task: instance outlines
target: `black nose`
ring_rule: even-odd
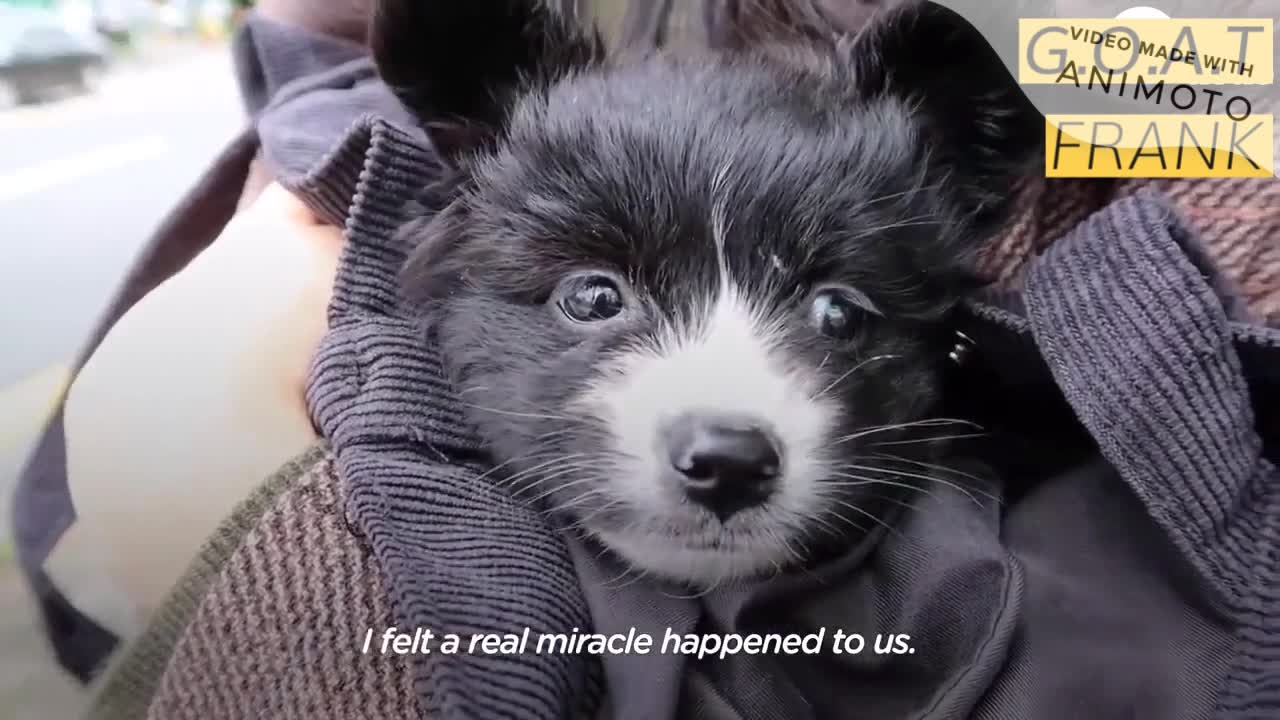
[[[671,464],[679,472],[687,497],[712,511],[723,521],[741,510],[761,504],[774,491],[780,467],[780,454],[773,437],[752,419],[695,413],[689,413],[679,417],[667,427],[666,444]]]

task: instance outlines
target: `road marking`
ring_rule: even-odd
[[[84,153],[43,162],[0,175],[0,203],[39,193],[57,186],[99,173],[152,159],[170,150],[169,140],[159,135],[152,135],[130,141],[101,146]]]

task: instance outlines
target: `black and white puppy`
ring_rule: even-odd
[[[423,122],[440,153],[456,171],[437,207],[407,225],[416,248],[405,274],[408,287],[425,303],[472,419],[516,486],[645,573],[696,585],[772,572],[834,537],[846,542],[876,522],[897,488],[929,475],[911,440],[939,429],[933,416],[952,338],[947,315],[969,286],[972,251],[1002,220],[1013,179],[1025,171],[1043,133],[1043,122],[984,39],[960,16],[935,4],[912,2],[886,14],[854,38],[839,32],[803,1],[748,4],[734,48],[660,52],[623,60],[608,59],[599,38],[535,0],[381,0],[370,34],[384,80]],[[768,8],[786,6],[786,17],[769,16]]]

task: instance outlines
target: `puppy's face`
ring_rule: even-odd
[[[500,461],[513,488],[568,519],[640,570],[697,585],[766,572],[800,560],[818,540],[862,533],[877,521],[896,490],[922,475],[915,443],[927,434],[950,339],[944,315],[959,297],[973,240],[992,220],[997,166],[966,164],[913,95],[884,92],[885,78],[860,75],[855,60],[871,50],[840,38],[824,49],[780,43],[767,52],[651,57],[616,66],[598,63],[586,40],[561,39],[555,57],[575,59],[563,67],[538,65],[539,82],[507,88],[505,105],[473,113],[480,122],[437,130],[436,141],[461,170],[448,206],[409,227],[419,245],[406,276],[423,297],[471,418]],[[891,26],[871,41],[877,63],[893,55]],[[575,37],[525,20],[516,36]],[[384,37],[380,58],[385,74],[395,72]],[[529,5],[530,17],[560,23]],[[447,141],[465,138],[455,155]]]

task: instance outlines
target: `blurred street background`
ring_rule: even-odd
[[[242,115],[223,36],[155,9],[149,16],[138,9],[172,7],[145,0],[129,3],[122,0],[112,5],[133,6],[133,13],[108,24],[116,34],[122,26],[132,31],[127,39],[102,41],[105,64],[89,70],[88,88],[48,88],[47,96],[0,108],[0,258],[0,374],[1,388],[74,353],[125,269],[162,214],[170,209],[216,152],[240,127]],[[65,11],[65,26],[90,34],[81,17],[92,0],[56,4],[80,11]],[[35,0],[15,0],[21,5],[33,5]],[[60,286],[57,292],[49,292],[50,283]],[[0,25],[8,20],[0,8]]]
[[[37,630],[34,612],[14,565],[9,504],[14,479],[55,397],[66,381],[66,370],[152,230],[244,123],[226,40],[247,3],[213,0],[0,0],[0,720],[74,718],[83,700],[75,685],[56,668]]]

